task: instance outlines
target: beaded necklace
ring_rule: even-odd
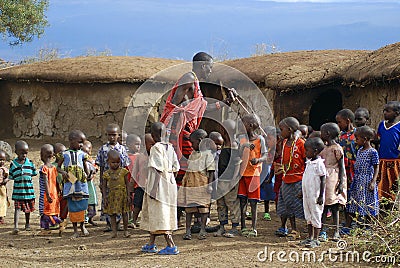
[[[285,167],[283,163],[284,153],[285,149],[284,149],[287,143],[288,139],[285,139],[284,142],[282,151],[281,156],[281,165],[283,173],[283,177],[285,177],[287,173],[290,169],[291,164],[293,159],[294,150],[295,146],[294,146],[298,138],[296,137],[295,137],[291,145],[290,156],[289,161],[287,165],[287,166],[286,170]]]

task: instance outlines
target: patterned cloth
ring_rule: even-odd
[[[35,199],[30,199],[32,200],[14,200],[14,207],[16,210],[20,210],[25,213],[30,213],[35,211]]]
[[[303,203],[302,199],[298,199],[298,194],[302,192],[302,181],[297,182],[288,184],[283,181],[279,193],[279,199],[277,207],[277,214],[281,217],[288,217],[286,218],[295,217],[301,219],[305,219],[304,214]]]
[[[215,172],[215,164],[214,157],[210,150],[198,152],[197,151],[193,151],[188,160],[188,168],[182,181],[182,185],[179,189],[178,194],[178,203],[180,206],[189,207],[202,206],[209,207],[211,199],[211,194],[207,192],[208,182],[208,172],[210,171]]]
[[[178,171],[180,167],[176,154],[172,145],[170,144],[158,142],[151,148],[149,158],[149,174],[146,186],[146,192],[143,201],[141,228],[152,233],[164,233],[167,231],[172,231],[177,229],[177,210],[176,206],[177,202],[177,187],[173,173]],[[158,188],[154,199],[150,198],[149,193],[153,187]],[[162,176],[159,180],[155,180],[158,176]],[[154,185],[157,181],[158,185]]]
[[[130,161],[127,153],[126,150],[125,146],[121,145],[122,144],[116,143],[115,145],[111,145],[108,141],[106,144],[102,145],[98,152],[95,162],[99,167],[103,167],[105,171],[109,169],[109,166],[107,162],[108,157],[108,153],[110,150],[114,150],[120,153],[121,165],[121,167],[125,167],[129,166]]]
[[[36,169],[32,161],[27,158],[23,164],[18,163],[17,158],[11,162],[9,173],[9,179],[14,181],[12,197],[12,200],[30,200],[35,199],[34,189],[32,179],[32,177],[37,175]]]
[[[40,215],[44,215],[51,216],[56,215],[58,216],[60,212],[59,198],[57,186],[57,174],[58,176],[57,168],[53,166],[49,167],[43,165],[40,169],[39,185],[40,189],[39,204],[39,211]],[[47,182],[49,191],[49,195],[52,199],[52,203],[48,203],[46,192],[46,186],[45,181],[47,178]]]
[[[320,205],[316,203],[319,196],[320,196],[321,176],[326,176],[326,169],[324,163],[324,159],[319,157],[314,160],[310,160],[310,159],[306,161],[306,167],[303,175],[302,184],[303,205],[304,209],[304,215],[306,222],[316,228],[321,228],[321,219],[324,208],[324,204]]]
[[[349,189],[349,187],[354,177],[354,166],[356,159],[357,154],[358,146],[355,141],[355,135],[356,128],[352,128],[354,129],[348,132],[344,131],[342,131],[339,139],[339,143],[342,147],[344,152],[344,163],[346,171],[347,183],[347,189]]]
[[[182,85],[181,79],[189,74],[183,75],[175,84],[167,98],[165,106],[161,116],[160,121],[166,125],[170,134],[169,138],[176,152],[178,159],[181,159],[183,154],[187,156],[191,154],[192,150],[191,144],[189,138],[190,134],[199,127],[202,118],[207,106],[207,102],[204,99],[200,87],[199,81],[194,71],[189,73],[195,78],[193,82],[195,87],[193,93],[193,98],[187,103],[185,105],[181,104],[177,106],[172,103],[172,100],[178,87]],[[173,124],[171,120],[173,120]]]
[[[374,171],[374,166],[379,164],[379,160],[378,153],[373,147],[364,151],[362,146],[358,151],[357,155],[357,159],[355,165],[355,176],[353,181],[351,185],[351,194],[349,202],[347,206],[347,211],[351,213],[359,213],[360,216],[364,216],[368,215],[377,216],[379,212],[378,187],[376,185],[373,192],[369,190],[369,185],[373,177]]]
[[[5,217],[6,215],[8,203],[7,200],[7,189],[5,185],[2,185],[4,180],[5,180],[9,173],[8,169],[5,167],[0,167],[0,217]]]
[[[342,147],[338,144],[335,144],[328,146],[323,149],[319,155],[326,161],[324,162],[327,172],[326,176],[325,197],[325,206],[337,204],[346,205],[347,199],[347,181],[344,173],[343,184],[343,192],[340,194],[337,193],[337,187],[339,183],[339,160],[344,156]]]
[[[107,184],[108,193],[107,198],[107,206],[104,207],[104,212],[110,215],[124,213],[129,212],[130,208],[127,199],[128,194],[126,188],[126,178],[129,172],[126,168],[121,168],[121,167],[116,170],[108,169],[104,174],[103,179]]]
[[[290,184],[296,182],[301,181],[305,168],[305,161],[306,157],[305,155],[304,140],[297,138],[295,141],[293,146],[287,143],[287,138],[284,142],[282,150],[282,156],[281,160],[286,174],[284,172],[282,176],[282,181],[286,183],[286,184]]]

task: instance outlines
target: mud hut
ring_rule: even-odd
[[[162,106],[161,97],[156,94],[151,87],[147,88],[144,82],[160,71],[181,63],[183,61],[134,57],[79,57],[12,67],[0,70],[0,111],[3,117],[0,123],[0,138],[14,137],[29,138],[40,138],[45,137],[64,138],[70,130],[76,128],[81,129],[90,137],[101,138],[106,124],[110,122],[117,122],[122,125],[127,109],[133,110],[130,121],[142,120],[140,115],[145,114],[153,121],[157,120],[159,111]],[[400,42],[372,51],[338,50],[289,52],[227,61],[222,63],[240,71],[251,79],[258,87],[269,104],[276,122],[287,116],[296,116],[303,124],[309,124],[318,129],[324,122],[333,120],[337,111],[345,107],[354,110],[361,106],[369,109],[371,113],[371,126],[375,127],[381,119],[383,105],[389,100],[399,99],[400,93],[399,77],[400,73]],[[225,88],[235,84],[229,72],[214,76],[213,84],[202,88],[206,96],[218,99],[225,97]],[[249,106],[256,112],[263,111],[269,107],[259,105],[259,96],[255,96],[239,83],[237,86]],[[171,81],[175,81],[185,71],[178,68],[173,74],[163,81],[162,75],[153,81],[165,92],[172,86]],[[156,103],[161,105],[149,112],[147,103]],[[142,94],[134,95],[138,88],[142,88]]]

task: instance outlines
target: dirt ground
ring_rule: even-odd
[[[141,253],[140,248],[148,241],[148,235],[145,231],[138,229],[130,229],[131,237],[125,239],[120,231],[117,239],[109,239],[110,234],[103,232],[106,224],[96,216],[98,227],[87,226],[91,236],[71,240],[72,228],[70,224],[62,237],[58,237],[58,230],[52,236],[42,237],[34,235],[39,231],[39,215],[37,210],[31,216],[31,222],[32,232],[20,231],[20,235],[10,235],[13,228],[13,201],[8,211],[5,224],[0,226],[0,251],[1,267],[105,267],[230,267],[348,267],[357,267],[366,265],[365,263],[349,262],[337,260],[338,254],[331,255],[332,261],[326,255],[323,263],[308,260],[307,256],[303,259],[304,254],[315,253],[317,261],[322,253],[337,247],[336,242],[326,242],[316,250],[308,250],[300,247],[296,241],[289,241],[285,238],[280,238],[274,235],[274,231],[279,227],[280,222],[272,203],[271,208],[272,221],[262,220],[263,205],[259,203],[258,222],[258,237],[254,238],[237,237],[233,238],[214,237],[211,233],[206,240],[198,240],[196,234],[191,241],[182,240],[185,229],[181,228],[174,233],[174,239],[181,253],[176,256],[163,256]],[[33,160],[37,168],[41,165],[39,154],[39,148],[45,141],[28,141],[30,148],[29,158]],[[212,208],[212,217],[210,225],[218,225],[215,203]],[[163,248],[165,244],[163,237],[158,237],[156,242],[159,248]],[[24,220],[23,215],[20,216],[20,230],[23,230]],[[34,180],[38,199],[38,176]],[[8,194],[11,199],[12,181],[8,186]],[[305,222],[298,222],[301,229],[305,230]],[[284,253],[279,261],[277,254],[280,251]],[[7,140],[12,146],[16,140]],[[95,152],[100,143],[94,145]],[[267,251],[268,258],[263,260]],[[302,237],[307,236],[304,231]]]

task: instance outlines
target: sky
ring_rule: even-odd
[[[72,57],[103,52],[114,55],[157,57],[188,60],[198,51],[205,51],[220,59],[248,57],[261,50],[270,53],[303,50],[340,49],[361,49],[374,50],[388,44],[400,41],[400,1],[382,0],[365,0],[361,1],[347,0],[311,0],[307,1],[285,0],[272,1],[256,0],[202,0],[194,1],[172,0],[165,1],[157,0],[69,0],[50,0],[50,5],[47,15],[50,25],[40,39],[15,47],[8,46],[7,42],[0,42],[0,58],[16,62],[36,55],[40,49],[56,49],[61,57]]]

